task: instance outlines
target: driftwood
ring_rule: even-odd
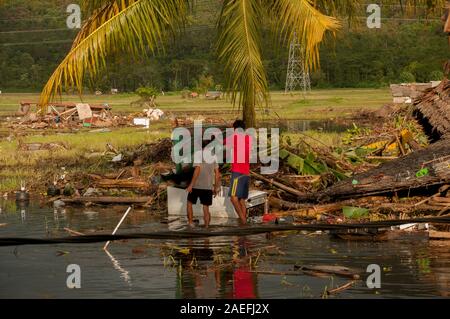
[[[347,289],[351,288],[357,281],[358,280],[353,280],[343,285],[333,289],[329,290],[326,291],[326,295],[328,295],[335,294]]]
[[[81,233],[70,229],[66,227],[63,229],[73,236],[82,236],[86,234],[82,233]]]
[[[82,197],[70,198],[66,198],[60,199],[66,203],[88,203],[113,204],[144,204],[151,200],[153,197],[144,196],[142,197]]]
[[[320,274],[334,275],[355,279],[359,279],[360,277],[357,270],[341,266],[326,265],[308,266],[296,266],[298,265],[294,266],[295,269],[304,272],[312,272]]]
[[[305,275],[310,275],[320,277],[335,275],[343,277],[355,279],[355,280],[361,278],[357,270],[356,270],[341,266],[328,265],[306,266],[299,266],[295,265],[294,267],[295,271],[268,271],[260,270],[252,271],[250,272],[261,274],[270,275],[293,276]]]
[[[253,176],[258,179],[262,181],[270,184],[275,186],[280,189],[285,191],[295,196],[299,196],[301,197],[305,195],[305,194],[294,188],[287,186],[272,179],[267,178],[263,176],[252,171],[251,174]]]

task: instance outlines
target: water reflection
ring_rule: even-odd
[[[35,298],[41,296],[80,298],[132,297],[139,298],[287,298],[320,297],[325,287],[336,287],[347,282],[346,278],[321,278],[304,275],[286,276],[266,273],[272,271],[276,273],[293,272],[293,265],[337,265],[365,270],[368,264],[377,263],[382,267],[382,289],[370,290],[364,283],[365,277],[357,284],[333,297],[338,298],[450,297],[450,243],[443,241],[430,241],[422,236],[411,236],[406,239],[381,242],[354,242],[330,239],[326,234],[312,236],[294,233],[269,236],[257,235],[242,237],[221,237],[206,239],[176,240],[163,241],[155,240],[139,240],[119,241],[113,242],[106,253],[102,248],[104,244],[55,245],[8,247],[0,247],[0,298],[19,297]],[[57,210],[32,203],[25,208],[12,201],[0,201],[0,237],[32,237],[36,238],[70,236],[65,228],[84,233],[111,233],[127,207],[67,207]],[[148,232],[171,229],[181,230],[186,228],[184,218],[167,219],[167,214],[135,209],[120,228],[121,232]],[[78,263],[83,268],[83,289],[76,291],[67,289],[65,285],[67,264]],[[218,222],[210,230],[237,226],[232,223]],[[173,259],[172,265],[167,264],[169,254]],[[58,251],[68,252],[61,256]]]
[[[131,277],[130,279],[129,271],[125,270],[120,264],[118,260],[106,249],[104,250],[106,254],[110,259],[113,265],[114,269],[115,269],[120,273],[120,277],[130,286],[131,286]]]
[[[176,298],[215,298],[238,299],[249,299],[258,298],[257,283],[257,275],[252,269],[252,257],[250,251],[251,241],[246,237],[240,237],[233,240],[228,254],[224,255],[222,251],[217,250],[210,247],[210,240],[203,240],[203,247],[199,247],[191,241],[186,245],[186,249],[189,249],[189,253],[180,258],[180,271],[177,272],[177,285]]]

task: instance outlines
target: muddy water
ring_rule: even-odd
[[[103,244],[52,245],[9,247],[0,247],[0,298],[220,298],[241,298],[248,297],[271,298],[320,298],[324,289],[348,283],[348,279],[336,277],[317,277],[304,275],[262,274],[253,271],[285,272],[293,270],[293,265],[339,265],[358,269],[364,272],[368,264],[379,264],[382,268],[380,289],[369,289],[365,283],[366,275],[351,288],[331,297],[332,298],[450,297],[450,244],[432,243],[420,236],[386,242],[349,242],[330,239],[326,234],[313,235],[290,233],[271,236],[259,235],[236,238],[227,237],[210,239],[165,241],[153,240],[132,240],[111,243],[107,253],[102,250]],[[43,237],[66,236],[65,227],[85,233],[103,233],[111,231],[127,207],[101,208],[74,208],[56,211],[34,205],[19,207],[13,202],[0,202],[0,237]],[[146,211],[133,211],[122,226],[121,231],[145,232],[172,229],[184,229],[184,220],[168,220],[164,214],[152,214]],[[81,267],[81,289],[68,289],[66,267],[74,263]],[[231,221],[215,220],[213,228],[236,227]]]

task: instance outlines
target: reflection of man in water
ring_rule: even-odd
[[[214,251],[210,248],[209,239],[205,239],[202,244],[193,240],[189,240],[186,248],[190,249],[188,254],[176,254],[175,259],[182,264],[182,272],[177,272],[177,290],[176,297],[178,298],[195,299],[218,298],[219,287],[220,286],[218,272],[219,270],[209,261],[213,260]]]
[[[226,264],[215,265],[213,262],[215,251],[209,247],[209,240],[205,240],[203,247],[191,240],[187,246],[189,249],[189,254],[175,254],[174,259],[182,263],[182,272],[177,272],[177,288],[176,297],[189,299],[204,298],[250,299],[258,297],[257,290],[257,278],[255,273],[251,272],[250,257],[248,250],[249,241],[244,237],[235,240],[232,247],[231,256],[232,265]],[[197,263],[196,267],[192,267],[192,261],[194,257]]]
[[[257,298],[257,280],[255,272],[251,272],[250,260],[248,252],[248,247],[249,243],[245,237],[240,237],[235,243],[233,250],[233,261],[234,265],[233,270],[233,298],[240,299],[248,299]]]

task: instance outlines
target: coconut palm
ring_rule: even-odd
[[[217,54],[219,61],[223,64],[225,73],[225,88],[233,104],[242,109],[244,120],[252,127],[255,123],[255,108],[260,107],[267,107],[270,102],[268,83],[261,52],[261,26],[263,21],[267,21],[274,34],[274,42],[287,43],[295,38],[302,46],[307,67],[314,68],[319,65],[318,49],[327,31],[334,32],[340,27],[340,21],[326,14],[334,15],[340,12],[351,16],[361,1],[352,0],[223,0],[222,7],[217,24]],[[51,76],[41,94],[39,103],[44,111],[49,102],[64,89],[75,87],[81,92],[86,75],[94,78],[104,67],[108,56],[115,53],[129,54],[134,56],[150,51],[155,54],[163,52],[168,39],[181,32],[186,23],[188,3],[184,0],[81,0],[82,8],[89,16],[76,38],[70,51]],[[413,0],[418,2],[431,0]]]

